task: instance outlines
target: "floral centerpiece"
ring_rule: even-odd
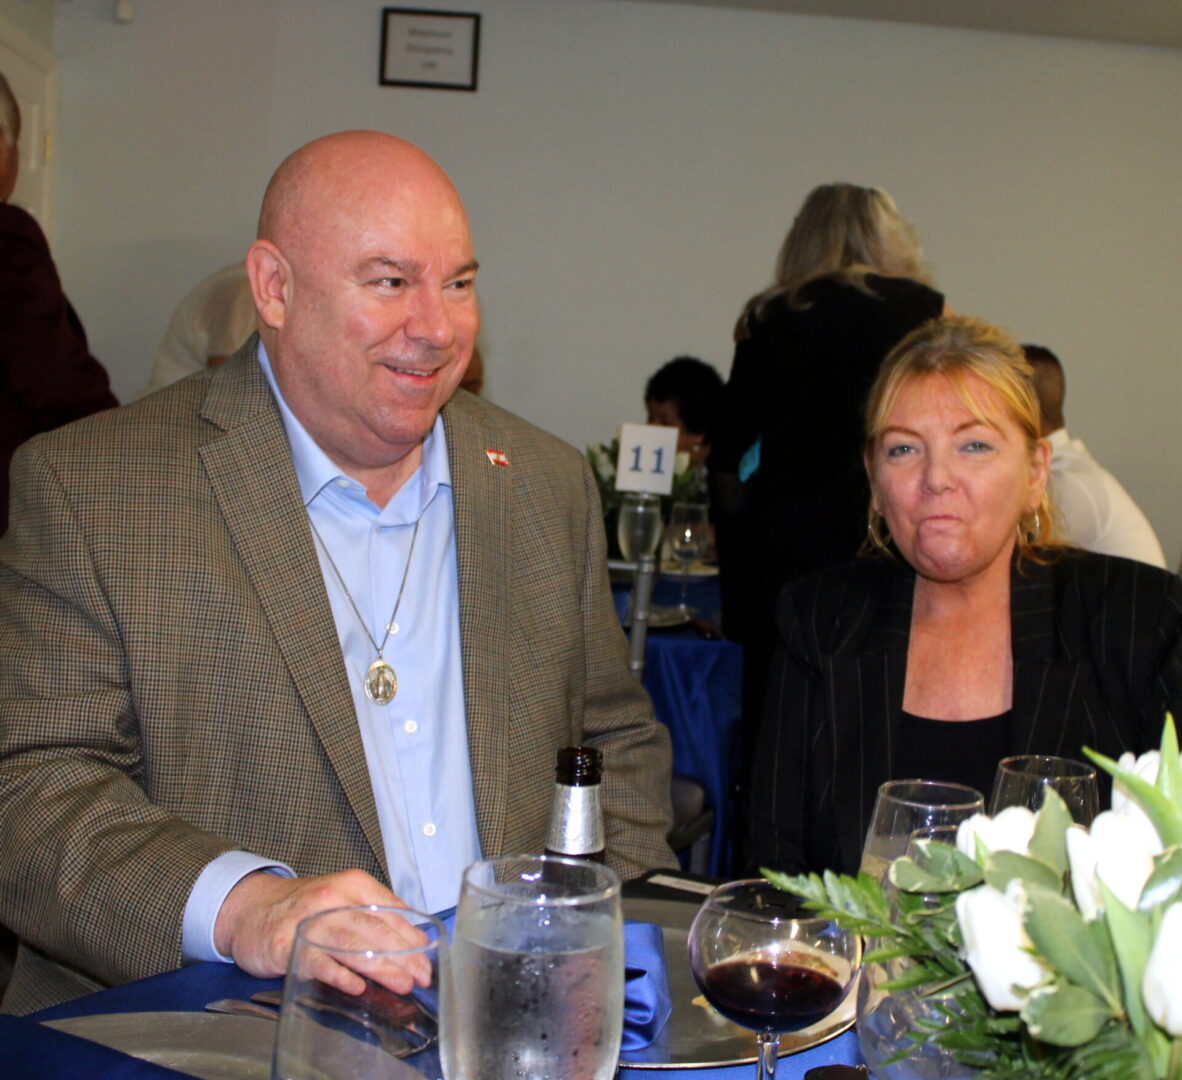
[[[869,876],[764,874],[778,885],[804,898],[806,906],[873,940],[865,961],[884,965],[891,976],[882,989],[929,999],[936,1005],[906,1033],[889,1061],[902,1063],[927,1047],[939,1047],[986,1078],[1095,1078],[1099,1080],[1182,1080],[1182,766],[1173,719],[1167,715],[1160,751],[1113,760],[1085,749],[1089,757],[1114,778],[1112,809],[1099,815],[1088,830],[1073,823],[1061,798],[1049,791],[1039,813],[1011,806],[992,818],[977,814],[960,826],[955,845],[921,838],[911,846],[912,854],[892,862],[886,887]]]

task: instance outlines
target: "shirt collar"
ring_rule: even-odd
[[[1050,433],[1046,437],[1052,448],[1052,452],[1061,450],[1067,447],[1071,441],[1066,428],[1062,427]]]
[[[276,380],[266,348],[260,339],[257,351],[260,366],[276,400],[292,453],[293,464],[304,502],[307,507],[326,486],[343,478],[355,484],[322,450],[288,406]],[[450,468],[442,416],[437,415],[433,426],[424,439],[420,465],[387,506],[389,511],[397,504],[399,517],[416,520],[431,502],[440,486],[451,487]]]

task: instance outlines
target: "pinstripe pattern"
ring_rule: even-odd
[[[377,817],[336,633],[278,411],[248,345],[232,362],[131,405],[27,443],[14,470],[13,527],[0,546],[0,919],[26,939],[4,1008],[23,1012],[110,983],[141,977],[179,964],[180,917],[192,883],[208,860],[236,846],[289,862],[303,875],[357,867],[388,881]],[[672,861],[667,847],[669,754],[667,736],[626,665],[626,645],[610,600],[601,520],[593,481],[579,452],[491,405],[461,393],[443,410],[454,486],[464,680],[478,829],[485,854],[543,848],[556,747],[581,739],[604,749],[609,864],[626,876]],[[487,448],[503,450],[511,466],[490,467]]]
[[[799,869],[856,869],[878,786],[891,776],[904,688],[914,575],[910,568],[875,559],[853,562],[788,585],[779,600],[780,643],[755,760],[749,864]],[[1050,567],[1030,566],[1012,576],[1011,615],[1014,668],[1012,751],[1079,757],[1083,744],[1113,755],[1157,746],[1166,709],[1182,717],[1182,580],[1173,574],[1130,560],[1072,552]]]

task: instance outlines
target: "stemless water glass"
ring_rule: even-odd
[[[384,1080],[404,1080],[422,1075],[402,1060],[432,1049],[438,1037],[437,1004],[441,971],[445,966],[446,932],[437,918],[409,909],[371,905],[327,910],[299,922],[287,971],[272,1065],[272,1080],[353,1080],[356,1076]],[[342,976],[356,980],[359,994],[335,984]],[[405,993],[390,989],[390,984],[406,983]],[[408,974],[418,976],[412,986]]]
[[[705,555],[709,544],[709,527],[706,505],[678,501],[671,509],[668,531],[669,542],[672,553],[682,564],[680,607],[681,614],[687,618],[694,614],[687,605],[687,591],[689,570],[692,563]]]
[[[728,1020],[757,1032],[758,1052],[756,1075],[759,1080],[774,1077],[780,1034],[808,1027],[824,1019],[841,1005],[854,982],[860,959],[860,940],[825,919],[798,916],[799,902],[764,879],[747,879],[720,885],[705,899],[691,926],[688,945],[691,973],[706,998]]]
[[[607,867],[587,860],[521,855],[482,861],[465,870],[444,987],[441,1039],[446,1080],[610,1080],[616,1073],[623,1026],[624,960],[619,878]]]
[[[1075,822],[1088,827],[1099,811],[1099,797],[1096,770],[1084,763],[1066,758],[1043,755],[1018,755],[1003,759],[998,765],[989,806],[990,815],[1008,806],[1019,805],[1037,811],[1041,806],[1047,790],[1052,788],[1062,797]]]
[[[863,850],[860,872],[867,873],[881,882],[885,880],[891,862],[905,853],[910,838],[918,832],[953,827],[974,814],[984,811],[984,797],[975,789],[956,783],[908,779],[888,781],[880,786]]]
[[[644,557],[653,555],[660,541],[662,525],[659,495],[646,493],[630,492],[622,496],[619,514],[617,536],[622,554],[627,561],[635,563]]]

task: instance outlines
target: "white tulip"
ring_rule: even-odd
[[[1106,810],[1096,817],[1088,831],[1075,824],[1067,830],[1066,842],[1076,903],[1086,920],[1094,919],[1103,906],[1099,885],[1100,880],[1127,907],[1135,910],[1146,882],[1154,867],[1154,855],[1162,849],[1154,831],[1152,838],[1147,837],[1139,823],[1127,816]]]
[[[1157,830],[1138,802],[1129,794],[1128,789],[1117,779],[1112,786],[1112,810],[1134,824],[1141,833],[1145,842],[1151,845],[1156,853],[1160,853],[1163,847]],[[1156,783],[1160,762],[1160,751],[1153,750],[1136,757],[1129,751],[1120,756],[1118,764],[1151,785]]]
[[[1142,979],[1142,994],[1147,1011],[1154,1021],[1173,1037],[1182,1036],[1182,903],[1175,902],[1165,912]]]
[[[994,1009],[1001,1011],[1016,1011],[1022,1006],[1022,999],[1015,991],[1015,986],[1028,991],[1044,980],[1046,973],[1039,961],[1030,953],[1031,943],[1023,928],[1021,911],[1024,900],[1024,890],[1020,880],[1010,880],[1004,895],[986,884],[958,895],[956,903],[956,911],[965,946],[966,959],[985,998]]]
[[[1023,855],[1027,854],[1035,826],[1035,814],[1027,808],[1020,806],[1005,807],[993,818],[983,814],[975,814],[960,824],[957,834],[957,848],[968,857],[975,860],[977,855],[976,841],[978,836],[988,851],[1011,851]]]

